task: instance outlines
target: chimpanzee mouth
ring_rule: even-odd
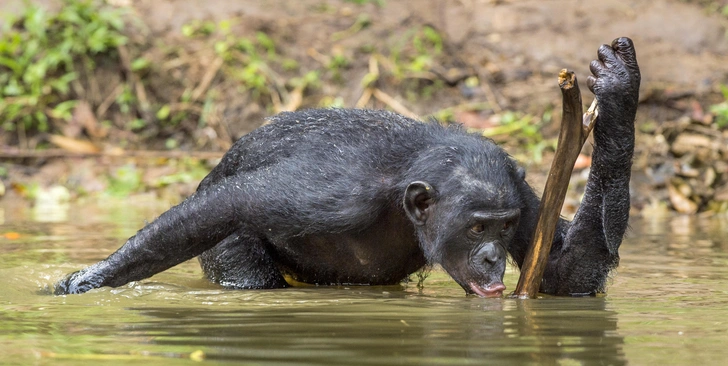
[[[503,291],[507,288],[503,283],[499,282],[494,282],[483,287],[482,287],[474,282],[470,282],[469,285],[473,292],[479,296],[483,297],[488,298],[502,297]]]

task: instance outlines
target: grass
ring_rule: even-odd
[[[72,91],[81,71],[93,69],[99,58],[112,57],[117,47],[127,43],[127,37],[123,34],[124,24],[121,11],[100,7],[91,1],[75,0],[65,0],[59,13],[52,14],[31,3],[20,16],[9,19],[0,39],[0,118],[4,131],[48,131],[55,120],[69,120],[76,101]]]

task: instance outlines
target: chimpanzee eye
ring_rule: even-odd
[[[471,227],[471,231],[474,233],[479,234],[485,231],[485,225],[483,224],[478,224]]]
[[[501,232],[507,232],[513,227],[514,223],[514,221],[510,220],[504,222]]]

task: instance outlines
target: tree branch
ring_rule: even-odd
[[[531,245],[521,268],[521,275],[513,297],[524,298],[533,298],[537,295],[548,259],[556,227],[564,201],[573,167],[584,143],[593,128],[598,113],[596,98],[586,113],[582,115],[583,108],[581,96],[575,74],[571,71],[564,69],[559,74],[559,84],[562,94],[562,120],[558,144],[545,187],[539,210],[538,219]]]

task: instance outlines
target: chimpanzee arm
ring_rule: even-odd
[[[627,38],[620,38],[613,41],[611,45],[603,45],[598,51],[598,59],[591,63],[590,68],[594,76],[590,76],[587,82],[589,89],[595,93],[599,106],[599,115],[594,130],[594,151],[591,169],[582,203],[571,225],[565,221],[559,222],[553,247],[541,286],[541,292],[563,295],[572,294],[591,294],[604,291],[609,271],[617,266],[619,261],[618,249],[628,225],[629,208],[630,204],[629,184],[634,146],[634,122],[638,101],[640,74],[632,41]]]
[[[198,191],[183,202],[164,213],[133,236],[119,249],[106,259],[84,269],[71,274],[57,284],[54,290],[54,294],[67,294],[82,293],[94,288],[105,286],[116,287],[132,281],[144,279],[194,257],[213,246],[235,231],[239,222],[239,214],[235,211],[240,207],[236,184],[219,184],[206,189]]]

